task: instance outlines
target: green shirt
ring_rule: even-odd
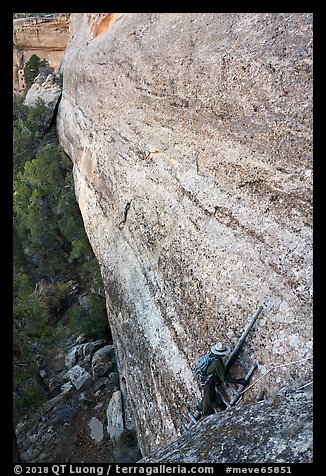
[[[215,374],[214,377],[218,377],[223,383],[238,383],[238,379],[232,377],[227,375],[226,373],[224,364],[221,358],[216,356],[217,358],[214,359],[208,366],[206,371],[207,375]]]

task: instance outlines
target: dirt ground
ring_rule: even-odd
[[[51,460],[47,460],[42,462],[53,463],[107,463],[112,461],[114,448],[112,443],[107,434],[106,430],[104,429],[105,436],[101,442],[97,442],[91,438],[88,423],[90,418],[89,411],[85,411],[81,410],[69,424],[64,424],[59,430],[57,434],[56,442],[51,442],[45,445],[42,452],[51,455]],[[95,416],[92,412],[92,416]]]

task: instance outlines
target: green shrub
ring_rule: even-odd
[[[17,95],[13,97],[13,118],[14,124],[15,126],[15,121],[19,119],[25,121],[30,110],[30,108],[29,107],[24,105],[24,96],[20,95]]]
[[[48,356],[64,327],[55,325],[67,306],[71,306],[66,315],[72,329],[91,337],[106,337],[109,329],[104,298],[95,292],[103,288],[99,267],[84,229],[81,215],[76,200],[71,170],[73,165],[54,138],[50,144],[44,133],[44,125],[48,112],[43,102],[39,101],[33,109],[23,105],[23,98],[15,98],[13,104],[14,173],[13,216],[14,281],[13,290],[14,417],[18,418],[23,415],[31,412],[44,400],[43,389],[39,381],[39,370],[36,364],[37,356]],[[84,309],[70,303],[75,299],[70,287],[74,280],[82,287],[96,290],[91,296],[89,309]],[[35,68],[30,68],[31,78],[41,63],[34,57]],[[38,291],[35,290],[35,282],[39,284]]]
[[[39,292],[39,300],[45,310],[50,316],[50,322],[56,322],[59,314],[63,311],[68,304],[71,299],[70,293],[72,288],[72,281],[66,282],[47,283],[43,281],[41,285],[41,289]]]
[[[36,410],[46,401],[46,397],[44,392],[40,384],[33,379],[29,379],[27,382],[25,381],[21,383],[16,392],[14,396],[14,400],[15,418],[17,420],[21,417]]]
[[[14,213],[15,229],[26,259],[45,277],[50,277],[65,269],[71,249],[71,244],[61,231],[57,216],[57,205],[60,198],[60,191],[64,188],[66,172],[60,168],[61,148],[50,144],[44,144],[37,152],[34,159],[25,162],[24,170],[17,173],[17,178],[14,182]],[[69,215],[69,203],[64,211]]]
[[[30,88],[39,72],[41,67],[50,66],[48,62],[45,60],[43,60],[35,54],[34,53],[26,63],[24,69],[24,75],[26,86],[26,91]]]
[[[44,315],[42,307],[37,297],[33,292],[33,290],[30,285],[28,276],[19,270],[14,270],[13,283],[14,300],[13,305],[13,314],[16,321],[20,323],[21,328],[25,328],[28,324],[30,330],[29,334],[31,335],[31,329],[30,323],[36,324],[36,322],[43,319]]]
[[[105,301],[104,297],[92,294],[90,300],[90,307],[87,309],[74,305],[70,308],[66,315],[68,325],[78,333],[82,334],[88,337],[103,337],[107,336],[109,328],[108,324]]]
[[[16,178],[19,171],[23,170],[25,163],[33,159],[37,150],[42,144],[44,132],[44,128],[49,116],[49,110],[41,99],[37,100],[36,104],[32,109],[23,104],[23,98],[18,97],[13,100],[13,162],[14,178]]]

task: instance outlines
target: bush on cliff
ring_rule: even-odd
[[[16,178],[18,172],[22,170],[26,162],[33,158],[38,148],[42,146],[44,142],[44,122],[48,116],[48,109],[42,100],[38,100],[34,108],[29,108],[23,104],[24,98],[18,96],[13,99],[13,166],[14,178]]]
[[[71,328],[77,332],[88,337],[106,337],[109,331],[104,297],[92,294],[90,300],[90,304],[88,309],[81,308],[74,306],[71,307],[68,312],[66,317]]]

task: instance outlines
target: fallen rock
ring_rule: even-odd
[[[97,390],[94,394],[97,400],[101,400],[103,396],[103,392],[101,390]]]
[[[34,107],[39,99],[43,100],[45,105],[53,111],[55,107],[61,94],[61,87],[55,80],[54,76],[51,74],[49,74],[45,81],[40,84],[38,76],[28,91],[25,98],[24,102],[25,106]]]
[[[54,377],[50,379],[48,383],[48,387],[51,393],[52,392],[60,387],[59,386],[63,383],[58,379],[59,378]]]
[[[86,342],[86,337],[81,335],[76,338],[76,342],[77,344],[81,344],[85,342]]]
[[[112,370],[113,364],[110,358],[114,356],[114,345],[108,345],[95,352],[92,359],[92,367],[93,375],[95,374],[96,376],[101,377],[105,376],[108,372],[111,368]]]
[[[116,443],[118,438],[124,430],[123,412],[122,395],[120,390],[115,392],[114,392],[109,403],[107,410],[107,422],[108,420],[107,431],[109,436],[113,443]]]
[[[70,392],[70,391],[73,387],[73,385],[69,382],[64,383],[61,387],[61,392],[64,394],[66,394]]]
[[[53,74],[49,74],[46,78],[41,84],[42,87],[48,89],[52,88],[55,84],[55,82],[56,80],[54,75]]]
[[[99,340],[88,342],[85,343],[81,345],[79,351],[78,350],[78,355],[83,358],[85,358],[95,352],[103,346],[104,344],[103,340],[99,339]]]
[[[80,402],[89,403],[94,403],[95,399],[95,398],[91,396],[88,392],[83,392],[79,395],[78,399]]]
[[[92,417],[89,422],[89,427],[91,431],[91,435],[90,433],[91,438],[98,442],[102,441],[104,435],[103,430],[103,426],[102,422],[95,417]]]
[[[78,303],[80,307],[87,310],[90,308],[91,304],[90,299],[91,295],[89,294],[78,295]]]
[[[77,346],[75,346],[71,349],[69,351],[66,357],[65,358],[65,364],[68,369],[72,368],[77,362],[78,358],[79,351],[80,347],[78,344]]]
[[[92,379],[91,375],[83,368],[78,365],[73,366],[68,372],[69,377],[71,382],[77,390],[81,389],[84,385]]]
[[[116,386],[119,386],[119,376],[118,372],[110,372],[108,376],[109,383]]]
[[[27,425],[27,421],[22,419],[22,420],[19,421],[16,426],[16,435],[19,436],[19,434],[25,429]]]
[[[47,412],[49,411],[57,405],[64,399],[65,395],[61,393],[61,394],[58,395],[44,403],[43,408],[45,412]]]
[[[55,109],[62,92],[61,86],[57,83],[52,75],[48,75],[45,81],[40,85],[39,82],[34,82],[30,88],[27,93],[24,101],[24,105],[31,107],[35,107],[41,99],[43,102],[47,109],[47,111],[44,117],[44,122],[43,126],[45,131],[47,129],[51,122],[53,115]]]
[[[35,359],[36,361],[36,363],[40,370],[44,368],[46,365],[46,360],[43,355],[38,354]]]

